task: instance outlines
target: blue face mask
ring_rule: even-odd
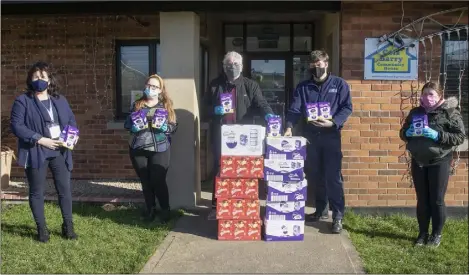
[[[147,97],[152,97],[150,98],[157,97],[159,94],[159,90],[153,90],[149,88],[146,88],[144,91],[144,92]]]
[[[40,79],[39,79],[32,82],[32,88],[37,92],[42,92],[46,90],[48,88],[49,84],[47,81]]]

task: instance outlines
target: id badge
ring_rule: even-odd
[[[50,124],[49,127],[49,132],[51,136],[51,139],[57,139],[59,138],[61,133],[60,126],[61,125],[55,124]]]

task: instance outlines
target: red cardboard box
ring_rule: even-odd
[[[230,179],[230,197],[233,198],[243,198],[244,194],[245,185],[244,182],[246,180],[242,179]]]
[[[263,178],[264,174],[264,164],[263,157],[245,156],[221,156],[220,163],[220,178]]]
[[[264,176],[264,158],[262,157],[251,157],[250,162],[250,168],[251,174],[253,178],[263,178]]]
[[[244,219],[247,217],[246,212],[247,208],[246,207],[246,200],[244,199],[231,199],[231,203],[232,219]]]
[[[220,161],[220,177],[225,178],[236,178],[238,177],[236,171],[236,157],[230,156],[221,156]]]
[[[231,219],[232,217],[232,212],[231,203],[230,199],[217,199],[216,218],[219,219]]]
[[[218,240],[233,240],[234,238],[234,221],[232,220],[218,220]]]
[[[261,240],[261,232],[262,224],[261,220],[257,220],[248,220],[247,223],[247,236],[248,240]]]
[[[256,220],[218,220],[218,240],[243,240],[248,241],[257,240],[261,240],[261,228],[262,222],[258,219]]]
[[[243,220],[248,220],[259,219],[260,215],[260,203],[258,199],[250,199],[236,198],[238,199],[230,198],[218,198],[217,201],[217,206],[216,213],[217,219]]]
[[[249,198],[258,199],[259,197],[259,180],[257,179],[244,179],[244,196],[245,198]]]
[[[215,182],[215,198],[245,198],[258,199],[259,195],[258,187],[259,183],[258,179],[232,179],[216,177]]]
[[[231,179],[223,179],[219,177],[216,177],[215,180],[215,197],[218,198],[229,198],[231,195]]]
[[[251,171],[250,167],[251,161],[250,157],[237,157],[236,160],[236,173],[239,178],[247,178],[251,177]]]
[[[245,201],[246,205],[246,218],[249,219],[259,219],[260,215],[260,202],[259,200],[249,199]]]

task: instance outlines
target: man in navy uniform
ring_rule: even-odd
[[[316,190],[316,212],[307,216],[307,221],[317,221],[321,219],[328,219],[328,201],[332,207],[333,216],[332,233],[340,233],[342,229],[342,220],[345,208],[343,184],[341,169],[342,158],[341,143],[341,129],[353,111],[349,86],[345,80],[327,72],[329,56],[325,51],[316,50],[311,53],[310,71],[312,75],[311,79],[303,82],[298,85],[293,95],[292,102],[287,113],[285,136],[291,136],[293,127],[300,118],[306,119],[307,113],[306,104],[313,103],[325,102],[330,104],[331,119],[319,118],[306,124],[303,129],[305,138],[309,141],[307,152],[307,177],[310,184]]]

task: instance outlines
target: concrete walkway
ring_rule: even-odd
[[[190,214],[187,214],[178,221],[174,230],[167,237],[141,271],[141,273],[288,273],[364,273],[361,262],[345,231],[339,235],[330,234],[330,228],[331,220],[307,225],[305,231],[305,240],[301,242],[227,241],[217,241],[217,221],[207,221],[206,216],[209,211],[208,207],[202,207]],[[203,197],[208,202],[211,194],[203,192]],[[312,213],[314,209],[308,208],[307,212]]]

